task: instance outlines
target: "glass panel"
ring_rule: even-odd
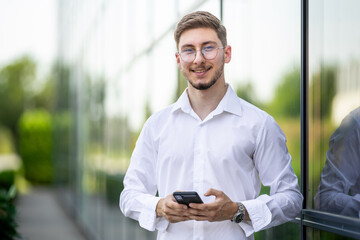
[[[258,232],[254,234],[255,239],[274,239],[289,240],[300,239],[300,229],[301,229],[299,224],[291,222],[289,222],[269,229]]]
[[[300,4],[300,0],[286,1],[242,1],[230,0],[224,2],[224,23],[227,28],[228,38],[228,44],[232,46],[232,59],[225,69],[227,81],[231,84],[241,98],[250,102],[271,114],[279,124],[287,137],[288,148],[293,160],[292,164],[296,174],[300,178]]]
[[[104,0],[81,1],[59,1],[59,54],[58,103],[56,115],[60,118],[56,136],[64,145],[57,145],[57,155],[58,182],[67,192],[69,206],[74,209],[82,226],[96,239],[155,239],[156,234],[140,228],[137,222],[124,217],[118,207],[119,195],[123,187],[122,180],[129,163],[130,156],[142,125],[150,114],[172,103],[183,90],[185,79],[179,79],[174,54],[176,50],[173,38],[173,27],[178,18],[189,11],[198,10],[207,10],[220,18],[220,2],[224,3],[223,13],[224,23],[228,30],[228,42],[233,48],[233,57],[231,63],[225,68],[227,81],[236,89],[239,96],[267,111],[275,118],[287,136],[289,150],[292,156],[295,173],[300,177],[300,73],[300,0],[255,1],[241,0],[220,1],[216,0],[183,1],[137,0],[132,1]],[[299,235],[299,226],[293,222],[259,233],[259,239],[287,235],[294,237]],[[263,188],[262,193],[268,193],[269,189]]]
[[[288,148],[292,158],[292,166],[300,181],[300,58],[300,0],[286,1],[245,1],[229,0],[224,2],[224,11],[223,18],[228,34],[228,44],[232,46],[232,60],[225,68],[227,81],[234,87],[240,97],[266,111],[274,117],[286,135]],[[256,239],[282,239],[287,236],[291,239],[300,238],[300,225],[295,223],[286,223],[286,224],[259,232],[254,234]],[[270,188],[262,186],[261,194],[270,194]]]
[[[334,0],[324,1],[309,1],[309,77],[310,81],[309,87],[309,183],[307,207],[351,217],[360,218],[360,112],[360,16],[355,9],[359,9],[360,2],[350,0],[339,2]]]
[[[328,232],[319,230],[317,229],[307,228],[306,231],[306,239],[313,240],[350,240],[355,238],[353,238],[347,237],[333,233]]]

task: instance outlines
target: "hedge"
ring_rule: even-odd
[[[6,190],[9,190],[12,185],[14,185],[15,181],[15,170],[9,169],[10,170],[6,170],[0,171],[0,188],[2,188]]]
[[[53,175],[52,152],[52,123],[50,114],[44,110],[32,110],[24,113],[21,117],[19,123],[19,145],[20,155],[22,159],[24,168],[25,178],[31,182],[43,184],[47,184],[52,182]]]

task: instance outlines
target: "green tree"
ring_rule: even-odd
[[[15,137],[17,136],[17,128],[19,119],[25,108],[29,95],[29,91],[31,85],[36,78],[36,65],[34,61],[27,57],[23,57],[6,66],[0,70],[0,123],[11,130]]]
[[[314,115],[314,119],[321,119],[329,117],[331,113],[332,102],[335,95],[335,87],[337,68],[336,66],[322,64],[319,70],[312,77],[310,84],[309,96],[310,100],[310,110]]]
[[[3,67],[0,71],[0,125],[1,125],[10,130],[13,137],[16,150],[18,146],[18,128],[17,128],[19,120],[24,111],[38,108],[45,109],[50,112],[53,108],[54,102],[54,86],[57,69],[54,67],[46,77],[45,81],[38,81],[37,76],[37,65],[35,61],[29,57],[24,56]]]
[[[286,117],[300,117],[300,68],[296,66],[285,74],[281,79],[279,84],[276,88],[274,97],[270,104],[268,111],[275,116]]]
[[[253,85],[252,85],[251,81],[250,81],[245,84],[243,84],[237,85],[236,90],[235,90],[237,95],[244,100],[256,106],[261,108],[262,106],[262,105],[256,98]]]
[[[177,100],[181,95],[186,88],[187,86],[188,81],[187,80],[178,68],[177,73],[178,77],[177,78],[177,87],[175,92],[173,101],[177,101]]]
[[[34,94],[28,102],[32,105],[25,108],[36,108],[45,109],[49,111],[52,111],[54,107],[54,90],[55,76],[54,71],[50,71],[52,72],[47,76],[44,84],[40,90],[40,91]]]

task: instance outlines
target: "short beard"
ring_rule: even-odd
[[[195,89],[200,90],[206,90],[213,86],[221,76],[223,73],[223,67],[221,67],[215,72],[215,76],[213,77],[209,83],[204,83],[196,84],[193,82],[189,80],[188,76],[184,75],[187,80]]]

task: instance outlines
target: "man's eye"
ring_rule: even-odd
[[[208,47],[204,47],[203,50],[205,52],[210,52],[214,50],[215,48],[212,46],[206,46]]]
[[[192,53],[196,52],[192,49],[185,49],[181,52],[188,55],[194,54]]]

